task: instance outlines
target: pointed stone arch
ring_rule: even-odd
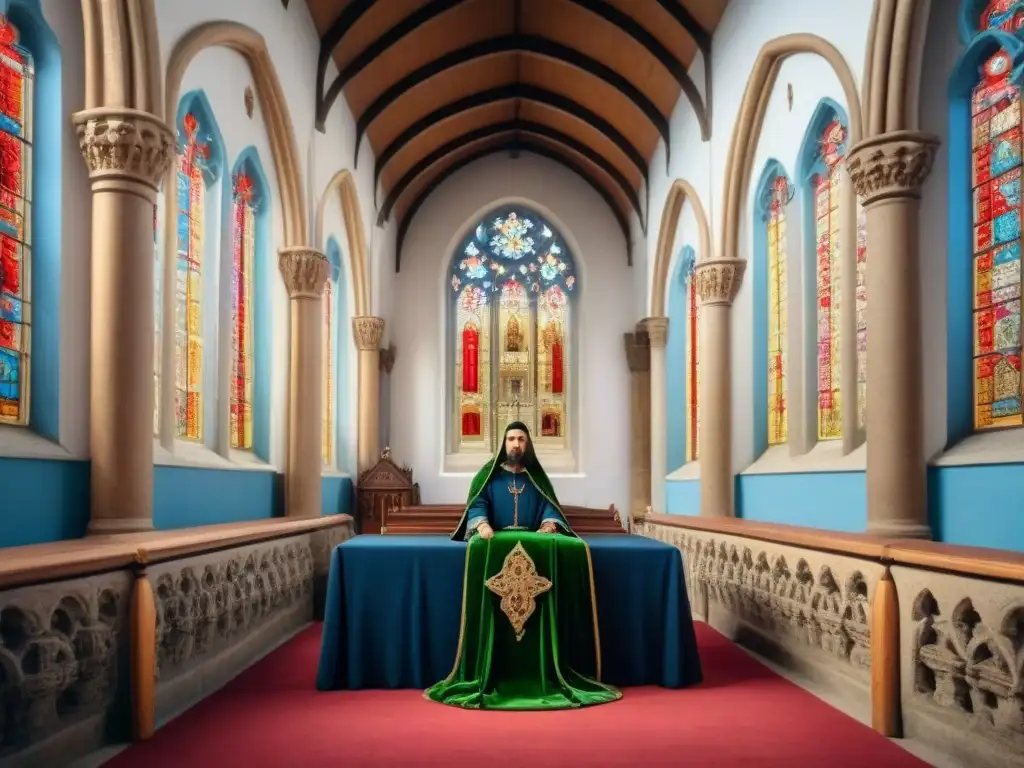
[[[663,209],[655,255],[650,311],[650,317],[667,317],[666,308],[666,297],[674,244],[680,216],[685,202],[689,201],[693,208],[698,230],[699,260],[712,259],[710,227],[704,206],[692,185],[686,180],[677,178],[672,183],[667,195]]]
[[[371,312],[370,289],[368,277],[369,267],[363,223],[355,181],[350,170],[344,169],[334,174],[320,198],[316,209],[315,230],[316,246],[323,251],[324,239],[324,221],[327,202],[335,191],[339,193],[348,241],[355,305],[352,313],[354,317],[369,316]]]
[[[166,70],[165,115],[175,114],[185,72],[198,53],[209,47],[226,47],[241,54],[250,67],[273,158],[283,221],[283,247],[307,245],[307,220],[297,143],[287,103],[264,38],[250,27],[235,22],[215,21],[194,27],[179,39],[171,52]],[[165,238],[174,238],[174,223],[176,219],[176,197],[172,194],[166,194]],[[176,169],[172,162],[165,189],[173,190]],[[165,251],[171,254],[174,240],[170,239],[171,247]]]
[[[744,219],[742,215],[754,159],[768,104],[781,66],[785,60],[794,55],[808,53],[820,56],[833,68],[842,88],[848,112],[849,145],[853,146],[864,137],[863,118],[860,99],[852,72],[839,50],[824,38],[812,34],[801,33],[782,36],[768,41],[760,50],[747,83],[731,139],[727,160],[723,193],[725,207],[722,221],[721,258],[743,258],[738,252],[740,231]]]

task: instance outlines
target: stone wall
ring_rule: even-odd
[[[903,717],[905,733],[940,745],[972,766],[1024,766],[1024,586],[895,566],[891,570],[900,598],[901,682]]]
[[[683,555],[689,596],[695,615],[740,643],[835,690],[838,694],[853,698],[859,707],[868,704],[870,661],[870,599],[884,569],[879,563],[739,537],[658,525],[645,524],[645,534],[679,548]]]
[[[0,591],[0,763],[7,767],[58,766],[110,742],[126,741],[130,736],[129,641],[129,611],[133,574],[121,571]],[[216,689],[307,624],[323,607],[315,605],[314,594],[322,596],[332,548],[352,534],[350,523],[306,533],[159,563],[147,570],[155,595],[157,615],[157,718],[161,724]]]
[[[669,543],[682,551],[692,613],[735,641],[843,696],[855,712],[870,712],[871,599],[886,566],[877,561],[738,536],[647,522],[639,524],[635,532]],[[893,564],[889,568],[899,596],[901,696],[904,735],[927,743],[975,768],[1024,767],[1024,585]]]

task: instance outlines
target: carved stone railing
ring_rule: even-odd
[[[61,765],[108,742],[147,738],[157,726],[205,696],[313,619],[322,601],[332,548],[353,534],[350,516],[342,515],[307,519],[280,519],[119,536],[100,536],[45,545],[0,549],[0,764],[7,766]]]
[[[634,532],[671,543],[682,551],[692,612],[733,639],[847,697],[855,710],[870,711],[872,726],[884,735],[916,737],[973,766],[1024,766],[1024,554],[912,540],[896,540],[733,519],[648,515],[633,520]]]

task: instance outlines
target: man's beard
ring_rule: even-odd
[[[524,454],[523,450],[518,448],[512,448],[507,455],[507,463],[514,466],[519,466],[522,462]]]

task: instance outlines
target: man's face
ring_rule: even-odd
[[[527,444],[527,436],[525,432],[517,429],[507,431],[505,439],[505,446],[507,455],[510,462],[514,463],[518,463],[523,459]]]

